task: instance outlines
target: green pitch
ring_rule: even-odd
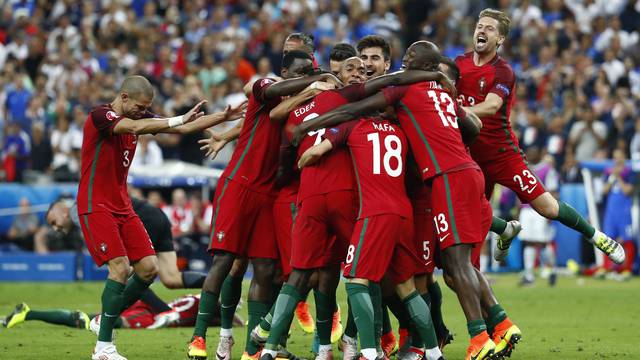
[[[494,290],[509,315],[522,329],[524,337],[512,359],[581,359],[640,359],[640,351],[638,346],[640,317],[640,278],[624,283],[572,278],[559,278],[557,288],[550,288],[541,280],[532,288],[518,288],[516,275],[494,276]],[[56,326],[34,321],[25,323],[11,329],[0,328],[0,359],[89,359],[96,337],[88,331]],[[87,312],[99,312],[100,306],[98,302],[102,287],[102,283],[0,283],[0,315],[4,316],[11,311],[16,303],[24,301],[34,309],[48,309],[57,308],[80,309]],[[119,351],[131,360],[155,359],[186,359],[186,346],[191,334],[191,328],[154,330],[118,330],[117,343]],[[456,298],[452,292],[443,289],[445,299],[443,307],[446,323],[456,336],[454,342],[444,350],[448,359],[464,359],[468,339],[465,322]],[[294,322],[289,349],[299,355],[310,357],[311,335],[304,334]],[[239,359],[244,345],[245,329],[236,328],[235,333],[234,359]],[[170,300],[187,291],[170,291],[155,283],[153,287],[163,299]],[[215,359],[218,329],[210,328],[208,346],[210,357]],[[342,309],[346,309],[343,285],[339,297]],[[335,346],[334,358],[341,358],[341,354]],[[246,320],[246,307],[240,311]],[[243,289],[246,295],[248,282]],[[343,311],[343,322],[347,315]]]

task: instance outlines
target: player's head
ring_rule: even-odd
[[[422,41],[413,42],[407,50],[404,57],[408,69],[413,69],[429,71],[436,71],[440,63],[443,59],[438,47],[432,42],[422,40]]]
[[[314,46],[314,41],[312,36],[305,33],[290,33],[285,40],[283,47],[283,54],[285,55],[289,52],[295,50],[300,50],[305,52],[312,57],[315,49]]]
[[[533,164],[536,164],[542,160],[541,153],[541,149],[537,146],[529,146],[526,151],[526,156],[527,160]]]
[[[337,43],[332,49],[329,56],[330,64],[330,68],[331,72],[337,75],[340,70],[342,62],[351,57],[357,56],[357,52],[353,46],[347,43]]]
[[[356,56],[347,59],[342,62],[340,68],[339,72],[337,77],[345,84],[352,84],[361,83],[366,81],[366,69],[363,60]]]
[[[313,64],[311,56],[307,53],[303,51],[299,50],[292,50],[283,55],[282,65],[281,76],[286,79],[296,77],[304,76],[309,74],[313,72]]]
[[[451,80],[452,80],[454,85],[456,84],[459,78],[460,74],[459,69],[454,61],[446,57],[442,57],[438,69],[442,72]]]
[[[511,21],[507,14],[501,11],[489,8],[480,12],[473,36],[474,51],[479,54],[490,54],[496,52],[498,47],[502,45],[509,33],[511,25]]]
[[[45,216],[45,220],[55,231],[60,232],[67,234],[73,227],[73,223],[69,213],[70,209],[66,204],[64,200],[58,200],[51,204]]]
[[[383,37],[376,35],[369,35],[362,38],[357,44],[356,48],[361,59],[364,60],[367,71],[367,77],[370,78],[385,74],[390,68],[391,49],[388,41]]]
[[[126,77],[121,86],[118,95],[122,106],[120,115],[133,119],[137,119],[144,114],[151,105],[154,97],[154,90],[152,85],[145,77],[136,75]]]

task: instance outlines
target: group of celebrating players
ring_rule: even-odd
[[[508,121],[515,94],[515,78],[510,65],[496,53],[509,34],[510,19],[500,11],[485,9],[480,13],[473,36],[473,51],[452,60],[443,57],[435,44],[423,40],[410,45],[403,59],[403,71],[386,75],[390,65],[390,46],[382,36],[366,36],[353,48],[346,44],[335,45],[330,72],[321,72],[314,63],[312,41],[302,34],[294,34],[285,41],[281,79],[263,78],[245,86],[249,104],[207,116],[200,112],[201,102],[184,115],[165,119],[147,111],[153,100],[153,88],[143,76],[126,77],[114,102],[92,109],[84,129],[81,177],[77,200],[79,220],[89,252],[98,265],[108,264],[109,274],[103,293],[98,339],[92,360],[122,360],[111,338],[117,317],[144,293],[158,273],[158,261],[146,230],[131,206],[125,182],[139,134],[166,132],[185,133],[204,130],[221,122],[245,117],[236,128],[202,141],[204,151],[213,156],[227,143],[237,137],[237,147],[215,190],[210,247],[213,263],[203,283],[194,332],[187,351],[190,359],[207,359],[206,332],[220,299],[224,310],[237,304],[247,258],[254,270],[248,297],[249,326],[243,359],[295,358],[286,351],[286,339],[296,306],[313,290],[315,297],[319,360],[332,359],[332,331],[340,273],[345,277],[349,308],[347,327],[340,340],[344,359],[384,359],[391,355],[379,344],[387,307],[411,335],[397,358],[443,360],[442,348],[451,338],[442,321],[440,289],[433,276],[435,266],[442,268],[446,284],[456,293],[466,318],[470,339],[466,359],[499,359],[510,356],[522,333],[499,304],[479,266],[480,249],[489,230],[501,235],[493,256],[502,260],[521,225],[494,217],[487,199],[496,183],[508,187],[540,214],[577,230],[617,263],[625,261],[623,247],[587,223],[572,207],[549,194],[528,166]],[[232,359],[233,337],[223,318],[216,359]]]

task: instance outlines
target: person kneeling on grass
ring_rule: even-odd
[[[169,324],[160,320],[162,314],[140,300],[122,312],[115,324],[115,328],[148,329],[155,329],[163,327],[194,327],[200,300],[200,295],[185,295],[177,298],[168,304],[172,310],[179,314],[179,319]],[[79,310],[31,310],[26,303],[20,303],[2,322],[4,327],[11,328],[26,321],[37,320],[52,324],[84,329],[89,329],[97,334],[99,330],[100,314],[88,314]],[[210,326],[220,326],[220,307],[218,306],[211,320]],[[233,321],[234,325],[242,327],[246,323],[240,316],[236,314]],[[98,327],[90,326],[90,319],[98,318],[91,325],[95,323]]]

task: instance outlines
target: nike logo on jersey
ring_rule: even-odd
[[[450,233],[444,236],[439,238],[440,242],[443,242],[450,234]]]

